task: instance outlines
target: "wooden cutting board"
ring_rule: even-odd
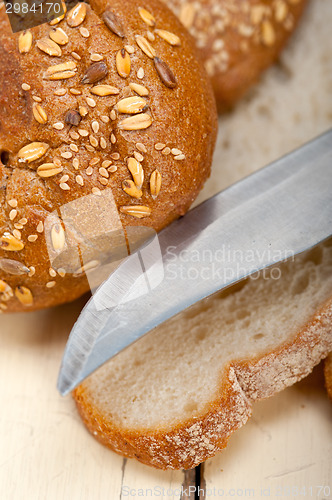
[[[194,499],[199,484],[195,474],[178,471],[158,471],[131,460],[126,460],[100,445],[86,430],[78,416],[71,396],[61,397],[55,388],[60,362],[68,334],[85,301],[81,300],[72,304],[30,314],[2,315],[0,321],[0,399],[1,403],[0,424],[0,500],[118,500],[128,498]],[[332,405],[328,400],[324,389],[321,369],[316,369],[313,375],[269,400],[256,404],[252,420],[231,438],[228,448],[205,464],[200,487],[206,489],[207,497],[250,497],[331,498],[332,458]]]

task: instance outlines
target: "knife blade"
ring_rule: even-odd
[[[60,393],[65,395],[105,362],[158,325],[200,300],[230,285],[310,248],[332,235],[332,129],[326,133],[273,163],[240,181],[204,202],[164,229],[153,239],[125,259],[97,290],[82,311],[70,334],[62,361],[57,386]]]

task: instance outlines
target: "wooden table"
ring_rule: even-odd
[[[61,398],[56,389],[56,381],[62,354],[69,331],[83,304],[82,299],[73,304],[34,313],[1,316],[0,381],[1,409],[0,424],[0,500],[118,500],[128,498],[196,499],[194,490],[199,484],[194,470],[185,474],[181,471],[158,471],[131,460],[126,460],[100,445],[86,430],[78,416],[71,396]],[[207,498],[239,497],[302,498],[331,498],[332,476],[332,405],[327,399],[324,389],[321,369],[317,369],[313,375],[269,400],[256,404],[252,420],[233,436],[226,450],[205,463],[200,488],[206,488]]]

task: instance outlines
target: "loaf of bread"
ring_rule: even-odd
[[[97,223],[110,226],[123,233],[121,249],[127,254],[126,229],[130,226],[146,226],[158,230],[185,213],[197,195],[209,174],[217,127],[216,109],[212,89],[202,66],[196,58],[194,44],[178,19],[162,4],[156,0],[123,2],[119,0],[93,0],[89,3],[79,3],[62,18],[13,36],[2,2],[0,10],[0,255],[0,312],[38,309],[73,300],[89,289],[85,269],[99,264],[93,249],[86,243],[84,263],[81,258],[82,248]],[[71,250],[70,265],[53,265],[56,256],[66,249]],[[97,201],[105,192],[108,197],[109,205]],[[156,30],[164,30],[167,34],[164,38],[157,35]],[[71,225],[73,212],[76,226],[74,231]]]
[[[259,78],[262,72],[276,60],[296,27],[307,0],[168,0],[164,0],[167,5],[171,7],[194,38],[198,47],[201,51],[207,71],[212,81],[218,106],[221,112],[232,107]]]
[[[269,397],[306,376],[312,369],[332,348],[332,240],[274,269],[270,276],[264,275],[257,279],[250,279],[199,303],[160,326],[108,362],[89,377],[74,391],[74,397],[84,422],[97,439],[115,451],[159,468],[191,469],[226,446],[229,436],[246,422],[251,415],[253,402]]]

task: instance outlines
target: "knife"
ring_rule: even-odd
[[[293,152],[231,186],[204,202],[164,229],[124,260],[96,291],[82,311],[70,334],[63,357],[57,385],[60,394],[65,395],[105,362],[158,325],[200,300],[240,280],[263,270],[312,247],[332,235],[332,129],[326,133]]]

